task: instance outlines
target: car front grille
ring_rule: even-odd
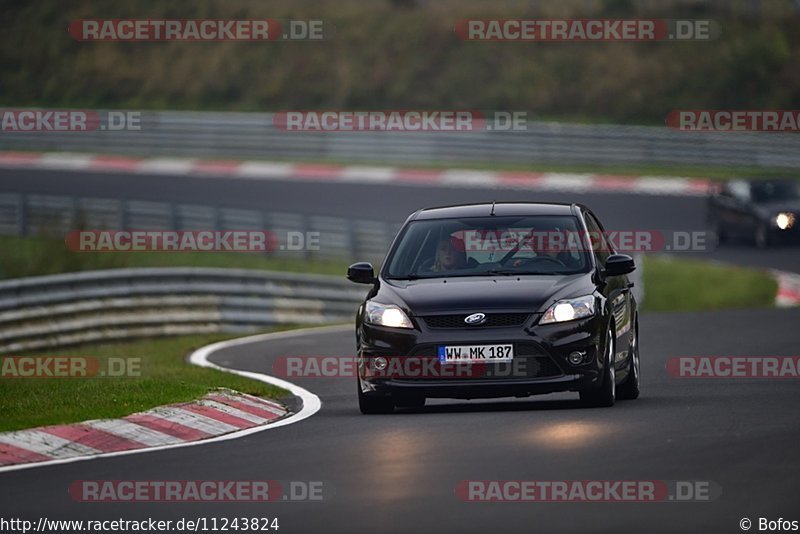
[[[486,322],[480,325],[468,325],[463,320],[469,315],[467,314],[426,316],[420,317],[430,329],[438,329],[471,328],[502,327],[518,327],[525,324],[530,315],[526,313],[498,313],[496,314],[486,314]]]

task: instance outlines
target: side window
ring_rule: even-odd
[[[613,253],[610,245],[606,238],[603,230],[599,223],[591,213],[585,213],[586,224],[594,253],[599,265],[604,266],[609,256]]]

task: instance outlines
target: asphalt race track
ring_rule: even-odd
[[[680,356],[798,356],[800,308],[675,314],[644,314],[640,317],[643,393],[638,401],[620,401],[611,409],[583,409],[572,394],[494,401],[432,401],[424,409],[367,417],[358,412],[353,378],[307,378],[292,380],[321,397],[323,409],[308,420],[223,443],[96,460],[0,474],[4,516],[38,519],[124,519],[200,517],[279,517],[282,532],[569,532],[573,531],[638,532],[740,532],[739,520],[748,516],[756,525],[759,517],[800,520],[800,470],[797,447],[800,442],[800,393],[796,379],[682,379],[671,377],[664,368],[669,358]],[[226,205],[399,220],[419,206],[497,199],[576,201],[590,204],[610,229],[703,229],[703,198],[569,194],[469,189],[431,188],[186,178],[1,170],[2,192],[29,192],[221,203]],[[324,502],[164,504],[78,503],[66,491],[75,480],[111,480],[252,480],[256,479],[322,481],[336,494]],[[465,503],[455,496],[456,485],[462,480],[659,480],[712,481],[723,493],[709,502],[609,503]],[[276,356],[353,355],[354,345],[352,326],[339,331],[300,335],[264,343],[242,345],[216,353],[210,358],[219,365],[270,374]],[[707,257],[758,266],[800,271],[800,248],[786,248],[763,253],[743,245],[707,253]]]

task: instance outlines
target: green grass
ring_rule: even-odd
[[[118,378],[101,377],[87,378],[0,378],[0,405],[2,409],[0,420],[0,432],[46,425],[77,422],[91,419],[120,417],[160,405],[193,400],[220,386],[261,397],[280,398],[289,395],[287,391],[264,383],[227,373],[188,364],[185,359],[190,352],[204,345],[234,336],[216,334],[97,344],[44,352],[35,352],[36,356],[51,355],[95,357],[102,360],[110,358],[141,358],[141,376]]]
[[[45,237],[16,237],[0,236],[0,279],[90,270],[130,267],[172,267],[183,266],[241,268],[322,274],[344,276],[347,262],[305,260],[299,259],[280,259],[256,253],[190,252],[74,252],[67,249],[63,240]]]
[[[758,270],[695,260],[677,259],[670,257],[646,257],[644,265],[644,278],[645,294],[644,311],[692,311],[773,307],[777,288],[776,282],[767,274]]]

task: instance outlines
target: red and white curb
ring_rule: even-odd
[[[650,176],[622,176],[595,174],[550,173],[515,171],[488,171],[457,169],[438,170],[434,169],[290,163],[238,160],[204,160],[188,158],[140,158],[120,156],[55,152],[51,153],[0,152],[0,167],[97,172],[107,172],[207,177],[228,177],[261,180],[298,180],[316,182],[358,183],[467,188],[494,188],[584,193],[617,193],[678,196],[706,196],[712,182],[703,179]]]
[[[772,273],[778,284],[778,291],[776,297],[776,306],[781,307],[791,307],[800,305],[800,274],[774,270],[773,269]]]
[[[118,419],[95,420],[74,424],[48,426],[19,431],[0,433],[0,466],[73,458],[139,449],[172,445],[200,440],[268,424],[285,416],[289,413],[284,406],[264,399],[228,390],[222,390],[209,394],[197,401],[164,406]]]
[[[189,363],[246,377],[286,389],[301,401],[302,406],[297,412],[290,412],[283,406],[271,401],[227,390],[214,391],[197,401],[159,407],[120,419],[88,421],[76,424],[50,426],[12,432],[0,433],[0,472],[39,467],[109,457],[200,445],[239,438],[251,434],[292,424],[310,417],[320,410],[321,402],[318,396],[290,382],[261,373],[225,368],[209,361],[209,356],[225,348],[300,336],[304,337],[349,329],[349,324],[330,327],[318,327],[263,334],[223,341],[202,347],[190,355]]]

